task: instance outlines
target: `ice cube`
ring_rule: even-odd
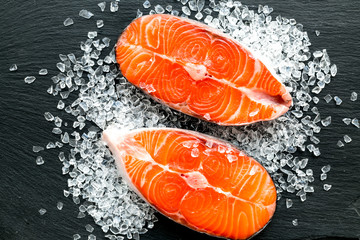
[[[331,116],[326,117],[325,119],[321,120],[322,125],[325,127],[329,126],[331,123]]]
[[[87,10],[83,9],[79,12],[79,16],[84,18],[89,19],[93,16],[94,16],[94,14]]]
[[[72,18],[66,18],[63,23],[64,26],[69,26],[74,24],[74,22]]]
[[[97,28],[102,28],[104,25],[104,21],[102,20],[97,20],[96,22]]]
[[[39,210],[39,214],[42,215],[43,215],[48,211],[46,209],[42,208]]]
[[[143,7],[146,9],[151,7],[151,5],[150,1],[146,0],[145,2],[144,0]]]
[[[293,201],[291,199],[287,198],[286,201],[286,206],[287,208],[291,208],[293,204]]]
[[[48,70],[46,69],[42,69],[40,70],[39,71],[39,75],[47,75],[48,74]]]
[[[190,11],[189,7],[185,6],[182,7],[182,12],[186,15],[190,16],[191,14],[191,9]]]
[[[346,135],[344,135],[344,142],[346,143],[350,143],[352,140],[350,136]]]
[[[155,8],[156,13],[161,14],[165,12],[165,9],[160,5],[156,5]]]
[[[329,94],[327,94],[324,98],[324,99],[326,102],[327,103],[328,103],[332,100],[332,96]]]
[[[323,181],[327,179],[327,174],[323,172],[323,173],[320,174],[320,180]]]
[[[63,208],[63,203],[59,201],[58,203],[57,201],[57,208],[58,210],[62,210]]]
[[[18,69],[16,64],[12,64],[9,69],[9,71],[16,71]]]
[[[342,121],[347,125],[349,125],[351,123],[351,119],[349,118],[343,118]]]
[[[325,191],[329,191],[331,189],[332,185],[328,184],[324,184],[323,187],[323,188]]]
[[[331,170],[331,166],[330,165],[326,165],[322,167],[321,170],[323,173],[326,173],[330,171]]]
[[[33,152],[35,152],[36,153],[44,150],[44,148],[40,146],[33,146]]]
[[[86,231],[91,232],[89,233],[93,232],[94,228],[95,227],[93,227],[89,224],[85,225],[85,227]]]
[[[24,79],[25,83],[29,84],[33,83],[36,79],[36,77],[32,76],[26,76]]]
[[[334,96],[334,100],[336,104],[336,105],[340,105],[342,102],[342,101],[338,96]]]
[[[292,221],[293,226],[298,226],[298,219],[295,219],[293,220]]]
[[[359,122],[357,118],[353,118],[351,122],[352,124],[358,128],[360,128]]]
[[[105,10],[106,6],[106,2],[102,2],[98,3],[98,5],[101,11],[103,12]]]
[[[358,94],[356,92],[352,92],[350,98],[351,101],[356,101],[357,99]]]
[[[338,148],[339,147],[343,147],[344,145],[342,141],[340,139],[337,143]]]
[[[44,164],[44,161],[42,157],[41,156],[37,156],[36,159],[36,164],[38,165],[40,165]]]

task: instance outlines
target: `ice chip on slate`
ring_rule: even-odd
[[[143,4],[143,7],[146,9],[151,7],[151,5],[150,1],[146,0]]]
[[[298,219],[295,219],[293,220],[292,221],[293,226],[298,226]]]
[[[303,203],[306,199],[306,194],[301,194],[300,197],[300,199]]]
[[[25,83],[29,84],[33,83],[36,79],[36,77],[32,76],[26,76],[24,79]]]
[[[55,118],[54,118],[53,114],[49,113],[51,112],[46,112],[45,111],[44,116],[47,121],[54,121]]]
[[[38,146],[33,146],[33,152],[35,152],[36,153],[44,150],[44,147]]]
[[[293,204],[293,201],[291,199],[287,198],[286,201],[286,206],[287,208],[291,208]]]
[[[323,188],[325,191],[329,191],[331,189],[332,185],[328,184],[324,184],[323,187]]]
[[[351,119],[349,118],[343,118],[342,121],[347,125],[349,125],[351,123]]]
[[[171,12],[173,8],[172,5],[167,5],[165,8],[167,12]]]
[[[74,234],[73,236],[73,240],[77,240],[81,239],[81,236],[78,234]]]
[[[316,156],[320,156],[321,154],[320,150],[318,149],[320,148],[314,148],[313,154]]]
[[[196,0],[190,0],[188,3],[189,7],[191,11],[198,11],[197,7],[197,3]]]
[[[323,181],[327,179],[327,174],[323,172],[323,173],[320,174],[320,180]]]
[[[195,16],[195,17],[197,20],[201,20],[203,18],[203,14],[200,12],[198,12]]]
[[[86,231],[91,232],[89,233],[93,232],[94,228],[95,227],[93,227],[89,224],[88,223],[85,227]]]
[[[56,65],[58,69],[62,72],[65,72],[65,64],[61,62],[58,62]]]
[[[337,105],[341,105],[342,101],[338,96],[334,96],[334,100],[336,104]]]
[[[98,5],[101,11],[103,12],[105,10],[106,6],[106,2],[102,2],[98,3]]]
[[[97,26],[97,28],[102,28],[104,25],[104,21],[102,20],[97,20],[96,24]]]
[[[138,8],[136,16],[138,18],[142,16],[143,14]]]
[[[88,235],[88,240],[96,240],[96,236],[92,234]],[[130,237],[129,239],[131,239]]]
[[[52,133],[57,134],[61,134],[62,132],[63,131],[59,128],[53,128]]]
[[[329,94],[327,94],[324,98],[324,99],[326,102],[327,103],[328,103],[332,100],[332,96]]]
[[[313,55],[315,58],[319,58],[323,56],[323,52],[321,51],[315,51],[314,53],[313,51]]]
[[[9,69],[9,71],[16,71],[18,69],[16,64],[12,64]]]
[[[337,143],[338,148],[339,147],[343,147],[344,145],[342,141],[340,139]]]
[[[319,102],[319,98],[315,96],[312,98],[312,99],[315,104],[317,104]]]
[[[322,91],[321,90],[323,89],[318,86],[317,86],[313,88],[312,91],[313,93],[318,94]]]
[[[358,96],[359,95],[355,92],[352,92],[350,98],[351,101],[356,101]]]
[[[306,171],[306,175],[311,176],[313,175],[313,170],[311,169],[307,169]]]
[[[347,136],[349,135],[344,135],[344,142],[346,143],[350,143],[352,141],[351,137]]]
[[[331,123],[331,116],[326,117],[325,119],[321,120],[322,125],[325,127],[329,126]]]
[[[205,0],[197,0],[197,11],[200,12],[202,11],[205,5]]]
[[[59,54],[59,57],[61,61],[66,61],[67,60],[67,56],[63,54]]]
[[[62,140],[63,143],[69,143],[69,134],[66,132],[65,132],[61,140]]]
[[[54,143],[53,142],[49,142],[46,146],[46,149],[52,149],[56,147]]]
[[[47,211],[46,209],[42,208],[40,210],[39,208],[39,213],[40,215],[44,215]]]
[[[191,9],[190,11],[189,7],[185,6],[182,7],[182,12],[186,15],[190,16],[191,14]]]
[[[165,12],[165,9],[160,5],[156,5],[155,8],[156,13],[161,14]]]
[[[117,12],[118,10],[118,2],[114,1],[113,1],[111,2],[110,3],[110,12]]]
[[[93,38],[97,37],[97,31],[89,31],[88,33],[88,37],[89,39],[93,39]]]
[[[36,159],[36,164],[38,165],[40,165],[44,164],[44,161],[42,157],[41,156],[37,156]]]
[[[316,36],[319,36],[320,35],[320,31],[316,30],[315,31]]]
[[[59,201],[58,203],[57,201],[57,208],[58,210],[62,210],[63,208],[63,203]]]
[[[39,75],[47,75],[48,74],[48,70],[46,69],[42,69],[40,70],[39,71]]]
[[[57,105],[57,109],[61,109],[60,110],[64,109],[65,105],[65,103],[61,100],[60,99]]]
[[[69,26],[74,24],[74,22],[72,18],[66,18],[63,23],[64,26]]]
[[[337,67],[334,63],[330,68],[330,72],[332,77],[334,77],[337,73]]]
[[[79,16],[84,18],[89,19],[93,16],[94,16],[94,14],[87,10],[83,9],[81,11],[80,9]]]
[[[321,170],[322,172],[326,173],[330,171],[331,170],[331,166],[330,165],[326,165],[322,167]]]
[[[313,192],[314,192],[314,187],[310,186],[306,186],[304,189],[305,192],[310,192],[308,193]]]
[[[359,122],[357,118],[353,118],[351,122],[352,124],[358,128],[360,128]]]

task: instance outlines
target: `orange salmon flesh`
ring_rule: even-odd
[[[213,28],[198,22],[166,14],[155,14],[141,17],[135,20],[127,27],[118,40],[116,48],[116,58],[122,73],[128,81],[140,88],[156,100],[186,114],[222,125],[242,125],[255,122],[274,119],[287,112],[292,103],[292,98],[285,87],[266,66],[247,49],[235,40]]]
[[[265,169],[256,161],[231,145],[227,143],[203,134],[185,130],[166,128],[141,129],[130,131],[124,131],[114,128],[109,128],[103,132],[103,138],[114,155],[116,164],[121,176],[125,179],[135,192],[165,216],[194,230],[214,236],[233,239],[246,239],[254,235],[263,229],[273,216],[276,206],[276,189],[271,178]]]

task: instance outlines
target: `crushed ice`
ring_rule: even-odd
[[[149,14],[169,12],[174,15],[188,17],[194,14],[195,18],[230,35],[263,57],[263,61],[269,64],[292,94],[294,105],[288,113],[273,121],[263,122],[241,127],[222,127],[181,114],[157,103],[146,96],[122,77],[116,65],[114,50],[109,48],[117,42],[106,37],[100,37],[96,31],[89,31],[87,40],[79,44],[83,55],[76,56],[72,53],[67,55],[59,54],[60,62],[56,63],[59,73],[51,78],[52,84],[47,91],[50,95],[60,95],[61,99],[57,104],[57,109],[62,110],[74,117],[73,132],[62,130],[63,120],[47,111],[44,115],[47,121],[53,122],[55,126],[51,131],[60,139],[48,143],[46,148],[62,147],[64,143],[72,147],[69,153],[60,152],[58,158],[63,164],[62,173],[71,176],[68,180],[68,189],[64,191],[64,196],[72,198],[75,204],[80,204],[78,218],[84,218],[86,213],[91,215],[109,239],[124,239],[119,234],[135,239],[152,228],[157,220],[151,207],[130,190],[126,184],[118,175],[112,155],[100,140],[102,130],[113,123],[121,128],[132,129],[142,127],[175,127],[199,131],[227,140],[242,149],[262,163],[274,180],[280,200],[282,192],[292,193],[305,202],[308,193],[314,192],[314,187],[310,185],[315,181],[313,170],[306,167],[309,159],[300,157],[302,152],[309,151],[315,156],[320,156],[320,148],[315,146],[321,142],[315,135],[321,131],[321,125],[330,126],[331,116],[321,118],[318,109],[312,105],[319,103],[319,98],[315,95],[320,93],[337,73],[336,64],[331,65],[329,55],[325,49],[311,53],[308,33],[303,30],[303,26],[295,20],[279,16],[272,18],[272,8],[266,5],[253,9],[236,1],[211,1],[207,7],[204,0],[179,0],[183,6],[178,10],[171,6],[152,5],[149,0],[144,0],[143,6]],[[110,1],[109,12],[117,12],[119,7],[118,1]],[[79,16],[89,19],[95,15],[84,9],[79,12]],[[344,123],[360,127],[357,119],[345,118]],[[198,157],[199,148],[193,147],[191,153],[192,157]],[[102,12],[106,10],[106,1],[97,4]],[[320,179],[325,181],[328,170],[323,168]],[[36,80],[34,76],[25,77],[25,82],[30,83]],[[293,204],[292,199],[286,198],[286,207],[290,208]],[[33,146],[33,152],[43,151],[45,147]],[[96,20],[96,27],[101,28],[104,24],[102,20]],[[70,93],[78,97],[73,101],[68,100]],[[333,97],[337,105],[341,104],[341,98]],[[93,232],[93,226],[86,225],[86,231]],[[356,101],[357,93],[351,93],[351,100]],[[332,98],[329,94],[324,97],[326,102],[330,102]],[[143,16],[143,11],[137,10],[136,17]],[[350,142],[352,138],[344,136],[344,142]],[[96,239],[95,235],[90,234],[87,239]],[[60,211],[63,206],[59,201],[57,207]],[[79,239],[80,235],[74,234],[72,239]],[[324,184],[324,189],[330,189],[331,185]],[[293,225],[298,226],[297,219],[293,219]],[[228,155],[229,161],[234,161],[233,156]],[[204,119],[210,118],[210,114],[205,114]],[[314,31],[319,37],[320,31]],[[218,150],[224,152],[226,148]]]

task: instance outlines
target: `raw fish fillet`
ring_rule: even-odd
[[[265,169],[256,161],[231,145],[227,143],[203,134],[185,130],[166,128],[153,128],[124,131],[114,128],[109,128],[103,132],[103,138],[113,154],[120,174],[139,195],[160,212],[171,219],[192,229],[214,236],[235,239],[246,239],[254,235],[263,229],[273,216],[276,206],[276,191],[273,181]]]
[[[292,103],[292,98],[285,87],[266,66],[247,49],[235,40],[213,28],[198,22],[166,14],[155,14],[142,17],[135,20],[127,27],[118,40],[116,50],[116,58],[122,73],[130,82],[143,90],[157,100],[169,106],[186,114],[207,120],[222,125],[242,125],[255,122],[274,119],[287,112]]]

